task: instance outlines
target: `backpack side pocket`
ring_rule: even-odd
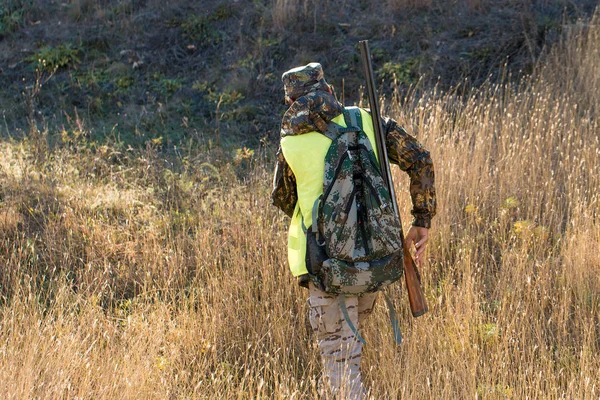
[[[329,258],[327,255],[324,245],[319,245],[317,238],[317,234],[310,229],[307,229],[306,234],[306,241],[307,245],[306,254],[306,266],[309,273],[313,279],[313,282],[315,277],[319,278],[320,276],[323,263],[325,261]]]

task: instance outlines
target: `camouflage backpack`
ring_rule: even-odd
[[[360,340],[364,341],[349,320],[343,295],[357,295],[376,291],[400,279],[403,273],[402,227],[399,220],[395,215],[389,192],[381,176],[380,167],[368,137],[363,129],[360,109],[348,106],[344,111],[346,128],[331,122],[323,134],[332,140],[325,158],[325,167],[323,193],[314,203],[312,217],[312,227],[307,232],[307,269],[315,285],[326,293],[340,295],[343,314],[352,329]],[[392,321],[395,333],[397,329],[397,322]],[[392,314],[393,306],[390,310],[390,318],[396,318]],[[385,301],[391,306],[388,296]]]

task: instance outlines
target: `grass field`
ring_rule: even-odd
[[[113,142],[92,147],[86,141],[88,127],[75,116],[66,128],[33,127],[24,138],[8,138],[0,143],[0,393],[2,398],[78,399],[315,398],[321,361],[307,325],[306,293],[296,285],[286,267],[286,217],[269,204],[273,148],[239,149],[233,156],[219,148],[209,148],[191,140],[189,147],[168,157],[152,146],[137,151]],[[597,18],[587,25],[574,26],[533,77],[518,84],[490,83],[476,90],[459,87],[449,92],[429,91],[417,96],[387,99],[384,109],[419,137],[431,152],[435,164],[438,207],[423,273],[430,312],[417,320],[410,317],[406,295],[398,284],[391,289],[400,312],[405,344],[394,347],[384,305],[379,304],[363,332],[368,344],[363,362],[365,380],[374,398],[435,399],[596,399],[600,397],[600,133],[600,26]],[[410,203],[405,175],[395,168],[398,199],[405,222],[409,220]]]

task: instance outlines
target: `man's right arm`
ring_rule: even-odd
[[[296,180],[294,175],[286,160],[280,147],[277,153],[277,162],[274,175],[273,184],[273,188],[271,194],[273,204],[282,210],[287,216],[292,217],[298,197],[297,198]]]
[[[410,176],[410,192],[413,205],[412,213],[413,217],[412,225],[418,227],[431,228],[431,218],[436,214],[436,194],[434,184],[434,169],[430,154],[420,143],[416,138],[408,133],[392,119],[388,118],[382,118],[383,127],[386,137],[386,145],[390,162],[398,164],[401,170],[405,171]]]

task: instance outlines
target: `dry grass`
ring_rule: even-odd
[[[320,362],[306,324],[305,292],[295,286],[285,264],[286,220],[269,202],[270,171],[261,166],[262,157],[257,156],[249,180],[239,181],[234,163],[214,169],[210,164],[223,155],[199,152],[174,173],[154,150],[126,155],[108,147],[91,152],[45,147],[44,132],[34,132],[27,141],[0,143],[0,391],[4,399],[55,398],[131,399],[148,398],[314,398]],[[467,94],[434,92],[388,105],[389,113],[411,126],[432,153],[436,165],[439,206],[424,276],[431,312],[417,321],[409,316],[406,297],[394,286],[406,343],[395,349],[383,306],[379,306],[364,332],[368,342],[363,362],[366,380],[376,398],[488,399],[561,398],[595,399],[600,397],[600,233],[599,215],[600,163],[599,97],[600,31],[597,20],[580,35],[575,31],[535,79],[517,86],[495,84]],[[409,205],[406,190],[400,190],[400,206],[407,221]],[[406,178],[396,170],[398,188],[406,188]]]

